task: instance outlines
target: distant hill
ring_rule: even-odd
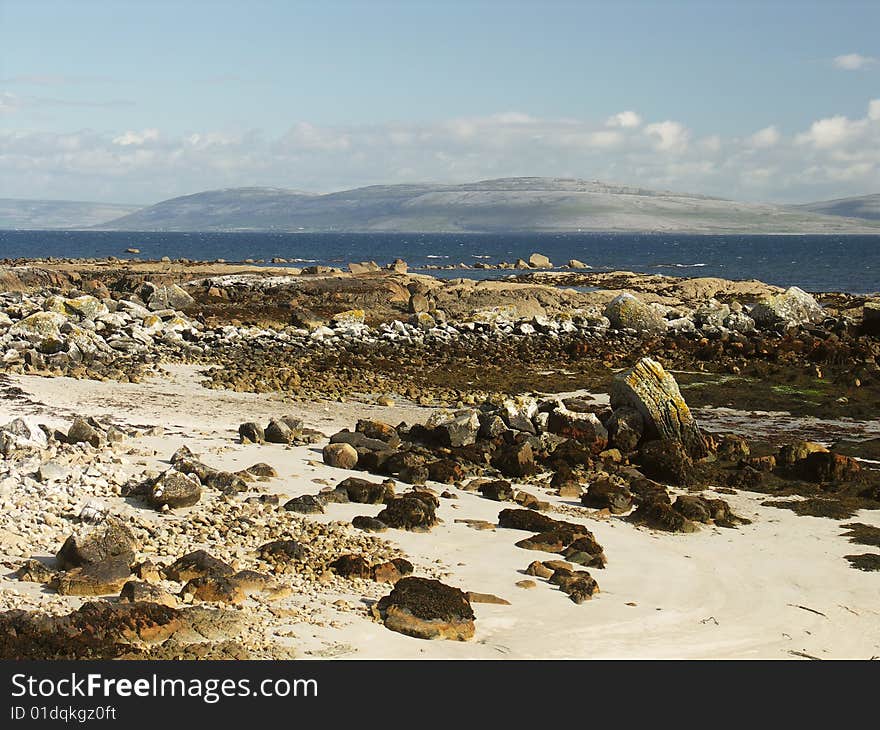
[[[33,200],[0,198],[0,229],[71,229],[88,228],[111,220],[138,210],[143,206],[72,201],[42,200]]]
[[[880,193],[858,197],[844,198],[801,205],[793,207],[803,210],[826,215],[838,216],[875,221],[880,221]]]
[[[880,233],[880,223],[848,220],[780,206],[736,202],[700,195],[659,191],[582,180],[549,178],[510,178],[455,185],[428,184],[373,186],[320,195],[270,188],[236,188],[205,192],[167,200],[101,225],[102,229],[149,231],[360,231],[385,232],[640,231],[703,233]]]

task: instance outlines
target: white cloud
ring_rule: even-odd
[[[833,117],[821,119],[813,123],[808,131],[800,134],[796,138],[797,144],[809,144],[818,149],[830,149],[845,144],[854,138],[864,124],[859,121],[853,121],[842,115],[837,115]]]
[[[781,137],[776,127],[771,125],[760,130],[751,135],[747,141],[750,146],[761,149],[772,147],[779,143]]]
[[[160,132],[156,129],[145,129],[141,132],[127,131],[123,134],[113,139],[113,144],[121,146],[140,146],[147,142],[157,140]]]
[[[683,152],[687,147],[690,133],[680,122],[668,120],[662,122],[649,124],[644,129],[645,134],[653,140],[654,145],[656,150],[667,152]]]
[[[844,70],[860,70],[874,65],[878,63],[878,59],[874,57],[862,55],[857,53],[853,53],[838,56],[833,59],[833,64],[836,68]]]
[[[221,129],[199,129],[177,134],[151,127],[109,133],[85,130],[65,134],[1,129],[0,140],[0,197],[64,198],[146,202],[218,187],[264,185],[324,192],[386,182],[459,182],[520,175],[569,176],[742,199],[801,201],[867,193],[880,189],[880,99],[873,99],[862,117],[830,116],[805,125],[797,135],[782,135],[775,125],[737,136],[694,135],[682,121],[646,121],[637,127],[609,126],[606,120],[553,119],[513,112],[419,123],[326,126],[299,120],[282,135],[270,137],[257,131],[231,133]],[[12,94],[0,92],[0,113],[20,103]]]
[[[606,125],[612,127],[619,127],[629,129],[639,127],[642,123],[641,117],[634,111],[626,110],[607,118]]]

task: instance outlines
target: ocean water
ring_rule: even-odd
[[[880,292],[880,236],[784,235],[703,235],[574,233],[448,234],[318,233],[194,233],[75,231],[0,231],[0,259],[32,257],[84,258],[113,256],[129,258],[124,249],[140,248],[139,258],[184,258],[204,260],[223,259],[231,262],[284,257],[296,265],[322,264],[337,265],[352,261],[374,260],[382,265],[400,257],[414,267],[437,264],[514,261],[536,252],[546,254],[557,267],[572,259],[579,259],[599,271],[620,270],[681,276],[714,276],[736,280],[753,278],[781,286],[795,285],[809,291],[845,291],[855,293]],[[452,277],[500,278],[512,273],[505,270],[459,270],[434,272],[437,276]]]

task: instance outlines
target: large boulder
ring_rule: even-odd
[[[632,368],[616,374],[613,380],[610,399],[612,408],[633,407],[642,417],[646,427],[646,436],[680,441],[691,455],[701,457],[706,455],[706,446],[700,429],[685,401],[673,376],[665,371],[661,364],[650,358],[644,357]]]
[[[818,322],[822,320],[825,316],[822,308],[811,295],[796,287],[791,287],[779,294],[770,296],[754,305],[749,313],[751,317],[759,327],[774,327],[779,326],[790,327]]]
[[[547,269],[554,268],[549,258],[545,255],[538,253],[532,253],[528,259],[528,263],[531,268],[536,268]]]
[[[450,447],[459,447],[475,443],[480,427],[478,411],[471,410],[457,413],[451,418],[442,420],[434,426],[433,431],[442,445]]]
[[[170,309],[184,309],[194,304],[195,300],[186,291],[176,284],[170,284],[157,286],[153,285],[147,299],[147,305],[150,310],[156,311]]]
[[[642,333],[662,333],[667,329],[666,321],[657,310],[646,304],[632,294],[626,292],[617,296],[606,305],[604,313],[614,329],[630,329]]]
[[[466,594],[460,590],[435,580],[418,577],[407,577],[398,580],[390,594],[379,600],[375,607],[378,615],[389,629],[415,638],[432,639],[468,640],[475,634],[474,614]]]
[[[47,339],[59,341],[63,339],[60,328],[68,322],[67,317],[59,312],[49,311],[41,311],[30,315],[18,321],[9,328],[8,332],[9,336],[26,339],[32,342],[40,342]]]

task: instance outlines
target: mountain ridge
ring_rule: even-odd
[[[105,214],[120,208],[121,214],[76,227],[108,231],[224,231],[452,233],[567,232],[763,233],[880,233],[880,219],[842,216],[839,208],[830,214],[810,209],[822,203],[787,206],[758,203],[743,203],[696,193],[677,192],[573,178],[508,177],[457,184],[426,183],[375,185],[325,193],[310,193],[292,189],[260,186],[221,188],[176,197],[148,206],[103,206]],[[0,228],[3,221],[0,199]],[[838,199],[837,203],[858,199]]]
[[[880,193],[866,195],[841,198],[798,205],[792,207],[825,215],[829,215],[880,221]]]

